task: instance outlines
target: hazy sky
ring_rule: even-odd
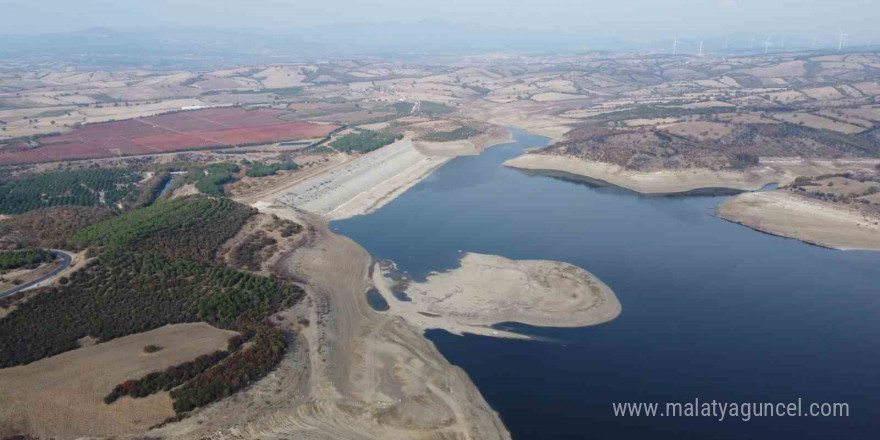
[[[121,27],[184,26],[210,26],[285,27],[303,24],[375,23],[394,22],[413,23],[425,20],[438,20],[484,27],[521,28],[599,34],[615,34],[636,37],[662,35],[675,32],[681,34],[716,34],[740,32],[757,33],[834,34],[841,25],[849,34],[878,34],[877,25],[880,20],[880,0],[434,0],[210,0],[0,0],[0,33],[68,31],[97,26]]]

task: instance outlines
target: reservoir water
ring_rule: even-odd
[[[532,176],[500,165],[528,148],[544,145],[548,139],[513,129],[516,143],[492,147],[479,156],[456,158],[392,202],[372,214],[331,223],[333,229],[356,240],[377,259],[391,259],[414,279],[455,267],[462,251],[495,254],[516,259],[546,259],[570,262],[595,274],[616,292],[624,309],[613,322],[577,329],[511,327],[552,340],[518,341],[473,336],[457,337],[441,330],[426,334],[452,363],[464,368],[516,439],[856,439],[880,438],[880,253],[830,250],[760,233],[713,217],[713,210],[726,196],[646,197],[614,187],[596,187],[546,176]],[[722,422],[712,417],[616,417],[611,404],[617,402],[726,402],[796,402],[801,397],[804,409],[812,402],[840,402],[849,404],[849,417],[753,417],[748,421],[728,416]]]

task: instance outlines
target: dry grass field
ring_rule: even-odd
[[[880,184],[873,181],[861,181],[838,176],[822,179],[817,179],[813,181],[813,185],[804,186],[804,189],[809,192],[815,191],[842,197],[848,196],[856,199],[860,199],[867,196],[869,201],[880,192],[864,196],[870,188],[880,188]],[[859,206],[865,208],[871,207],[871,205]],[[875,211],[880,211],[880,209],[871,209]]]
[[[880,107],[863,107],[865,108],[853,109],[845,109],[841,111],[847,115],[851,115],[858,118],[874,122],[880,122]]]
[[[806,72],[804,67],[805,61],[791,61],[765,67],[758,67],[747,70],[743,72],[760,78],[789,77],[796,77],[803,76]]]
[[[720,139],[732,132],[732,127],[728,124],[704,121],[694,121],[692,122],[685,122],[669,125],[663,128],[663,130],[672,134],[680,136],[688,137],[700,140],[711,139]]]
[[[770,101],[775,103],[784,104],[790,104],[800,102],[807,100],[806,96],[800,92],[796,91],[784,91],[782,92],[770,93],[764,96],[769,97]]]
[[[301,74],[301,66],[272,66],[254,75],[254,77],[260,80],[264,87],[271,88],[293,87],[302,85],[305,75]]]
[[[665,118],[644,118],[632,119],[624,121],[625,125],[630,127],[647,126],[663,126],[676,123],[680,121],[680,118],[672,117]]]
[[[203,323],[191,323],[165,326],[148,332],[129,336],[82,348],[25,365],[0,370],[0,437],[22,433],[42,438],[55,437],[115,436],[142,431],[174,415],[168,393],[161,393],[140,399],[123,398],[110,405],[104,404],[102,400],[116,385],[128,379],[141,377],[147,373],[191,360],[200,355],[226,348],[228,338],[237,333],[215,328]],[[150,354],[144,352],[144,346],[153,344],[164,348],[158,352]]]
[[[832,87],[821,87],[815,88],[802,90],[803,93],[812,98],[818,100],[831,100],[842,99],[846,97],[839,92],[836,88]]]
[[[531,97],[534,101],[540,102],[557,101],[577,99],[585,98],[585,96],[576,95],[567,93],[553,92],[547,92],[543,93],[536,94]]]
[[[831,130],[847,134],[855,134],[864,131],[864,127],[845,123],[808,113],[776,113],[771,116],[775,119],[795,124],[800,124],[814,128]]]

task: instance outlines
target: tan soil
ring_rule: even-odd
[[[253,271],[265,276],[272,276],[272,267],[288,252],[298,245],[302,239],[301,234],[296,234],[286,237],[282,237],[280,228],[276,226],[276,220],[272,215],[261,213],[250,217],[237,233],[223,244],[217,254],[222,263],[229,267],[233,267],[242,270],[247,270],[237,266],[233,260],[232,250],[258,235],[276,240],[275,244],[262,248],[259,253],[262,258],[259,271]]]
[[[811,161],[795,158],[775,158],[761,159],[761,164],[744,171],[718,171],[703,169],[666,170],[651,172],[641,172],[626,169],[617,165],[572,157],[540,154],[526,154],[504,162],[505,166],[535,171],[559,171],[599,180],[644,194],[664,194],[685,192],[707,188],[724,188],[742,190],[757,190],[771,183],[783,185],[790,183],[798,176],[806,176],[839,173],[861,169],[869,169],[879,162],[880,160],[853,160]]]
[[[512,134],[506,129],[496,126],[492,126],[485,132],[464,140],[444,142],[437,142],[415,141],[414,144],[416,149],[421,153],[427,156],[456,157],[461,156],[478,155],[487,148],[496,145],[513,141]]]
[[[8,271],[4,273],[0,274],[0,292],[5,292],[16,287],[16,286],[28,283],[45,275],[59,266],[60,262],[50,262],[48,263],[43,263],[33,269],[17,269]],[[18,280],[18,284],[13,282]]]
[[[778,190],[774,191],[742,194],[729,199],[718,208],[717,215],[721,218],[741,224],[760,231],[827,247],[844,250],[855,249],[880,250],[880,216],[872,215],[842,206],[798,195],[787,191]]]
[[[168,394],[164,392],[140,399],[123,398],[111,405],[104,404],[102,399],[118,384],[130,378],[138,378],[150,372],[191,360],[200,355],[226,348],[227,339],[236,333],[215,328],[203,323],[169,325],[144,333],[120,338],[68,352],[29,364],[0,370],[0,436],[24,433],[40,438],[51,437],[114,436],[140,432],[174,414]],[[152,354],[144,353],[143,347],[150,344],[162,346],[162,350]]]
[[[861,132],[866,128],[855,125],[840,122],[820,116],[807,113],[792,113],[776,113],[771,116],[774,119],[787,122],[794,124],[800,124],[814,128],[831,130],[847,134],[853,134]]]
[[[83,267],[89,260],[85,257],[86,251],[84,250],[78,253],[74,253],[58,249],[53,249],[54,251],[65,253],[71,258],[71,263],[68,267],[52,277],[41,282],[27,290],[55,285],[57,284],[59,279],[63,277],[68,277],[75,271]],[[9,273],[2,276],[11,280],[17,277],[26,283],[38,278],[55,269],[59,263],[54,263],[50,264],[43,264],[38,269],[31,271],[23,270],[16,273]],[[4,282],[0,284],[0,293],[16,286],[11,283]]]
[[[270,376],[237,395],[210,406],[188,419],[148,434],[171,438],[198,438],[281,439],[510,439],[509,435],[497,415],[488,405],[463,371],[451,365],[421,333],[401,319],[375,312],[367,303],[365,293],[369,285],[370,255],[350,239],[330,233],[323,220],[311,214],[275,205],[262,208],[265,213],[273,213],[308,225],[311,241],[294,252],[283,262],[290,274],[305,279],[309,296],[304,313],[312,323],[302,330],[297,347]]]
[[[733,127],[728,124],[704,121],[695,121],[691,122],[684,122],[668,125],[661,129],[675,135],[688,137],[696,139],[700,141],[707,140],[716,140],[728,135],[732,132]]]
[[[252,185],[248,188],[234,188],[232,194],[234,199],[240,203],[251,204],[261,200],[270,201],[277,197],[282,195],[294,187],[307,180],[335,169],[355,159],[353,156],[341,154],[332,154],[324,156],[328,159],[325,161],[314,158],[310,161],[312,165],[293,172],[283,172],[278,175],[255,179],[245,178]]]
[[[465,253],[460,262],[460,267],[447,272],[430,274],[425,282],[410,284],[405,291],[411,301],[399,301],[392,293],[389,280],[383,275],[381,267],[376,263],[373,272],[373,284],[390,305],[387,314],[400,316],[410,323],[420,328],[442,328],[455,334],[468,333],[514,338],[518,335],[491,329],[490,325],[505,322],[516,322],[537,326],[564,327],[580,327],[599,324],[612,320],[620,314],[621,306],[613,291],[589,272],[569,263],[541,260],[512,260],[500,256]]]
[[[461,112],[477,120],[500,126],[512,126],[526,130],[530,133],[550,137],[550,144],[563,140],[564,136],[571,128],[572,119],[558,116],[552,115],[553,103],[538,103],[530,101],[522,101],[506,104],[497,104],[477,101],[469,103]]]
[[[544,93],[539,93],[531,96],[531,99],[538,102],[557,101],[569,100],[578,99],[583,99],[588,97],[580,95],[566,93],[552,92],[546,92]]]
[[[180,187],[174,189],[170,197],[172,199],[183,197],[191,195],[199,194],[199,190],[195,186],[194,184],[185,184]]]

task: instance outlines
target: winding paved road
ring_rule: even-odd
[[[38,279],[33,281],[16,287],[0,294],[0,298],[6,297],[27,289],[38,286],[41,283],[54,277],[71,265],[73,257],[69,254],[67,252],[55,250],[49,250],[62,260],[62,264],[49,273]]]

